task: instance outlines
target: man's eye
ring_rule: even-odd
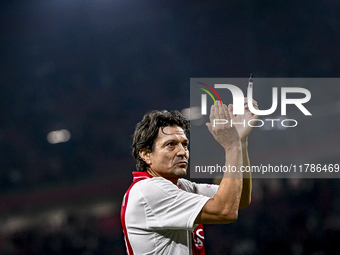
[[[173,146],[174,144],[175,143],[171,142],[166,145],[168,146]]]

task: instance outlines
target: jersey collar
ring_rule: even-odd
[[[139,171],[138,173],[137,171],[132,173],[133,175],[133,181],[139,180],[140,179],[144,179],[153,178],[153,176],[146,172]]]

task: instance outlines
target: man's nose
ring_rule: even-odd
[[[185,147],[181,144],[179,144],[179,148],[177,154],[178,155],[182,156],[186,156],[188,152],[187,148]]]

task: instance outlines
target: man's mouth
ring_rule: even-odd
[[[186,165],[189,163],[185,160],[181,160],[175,163],[177,165]]]

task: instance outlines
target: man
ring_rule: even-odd
[[[141,122],[137,124],[133,139],[133,153],[136,163],[137,172],[133,172],[134,180],[124,197],[121,212],[121,220],[128,254],[205,254],[204,247],[204,233],[202,224],[227,224],[235,221],[238,216],[238,210],[249,205],[251,197],[251,178],[250,173],[225,173],[220,185],[197,184],[181,178],[186,175],[189,155],[187,134],[189,130],[189,122],[177,111],[170,112],[164,111],[153,111],[146,114]],[[216,140],[224,148],[226,157],[225,164],[234,166],[238,169],[249,164],[247,148],[247,138],[252,128],[248,126],[229,124],[231,119],[239,123],[245,120],[255,119],[259,117],[252,114],[245,103],[245,115],[233,116],[233,105],[216,104],[211,107],[210,120],[206,125]],[[213,119],[228,119],[228,124],[212,126]],[[254,107],[257,108],[257,104],[254,100]]]

